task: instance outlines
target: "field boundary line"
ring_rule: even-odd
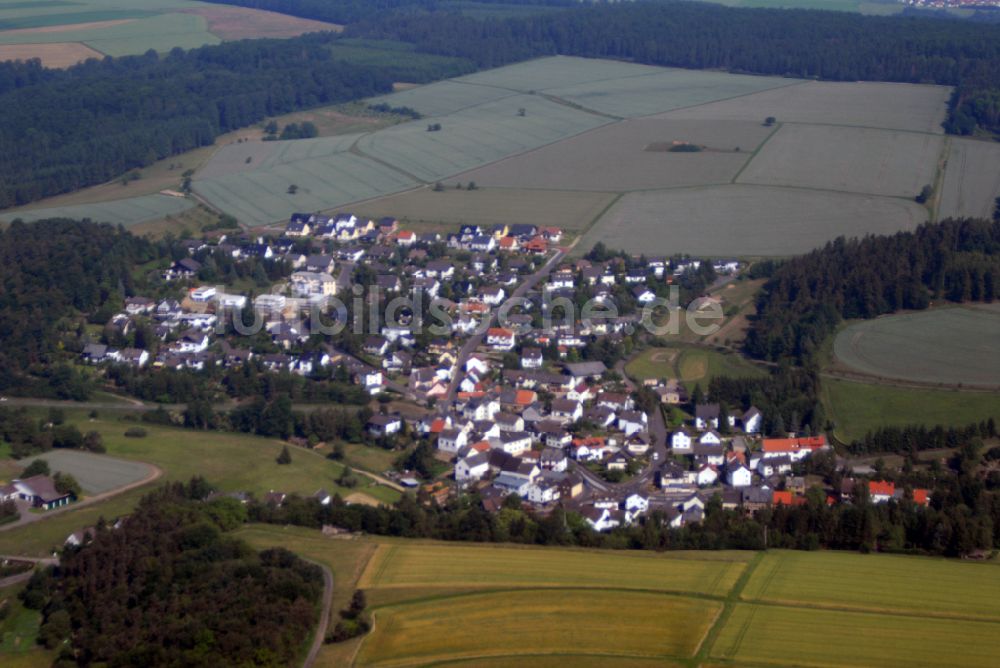
[[[739,601],[743,590],[764,558],[766,553],[760,550],[746,565],[742,573],[722,600],[723,604],[722,608],[714,622],[705,633],[695,653],[688,663],[692,666],[698,666],[708,660],[710,653],[723,629],[731,616],[736,605]]]
[[[893,128],[874,126],[859,125],[812,121],[793,121],[785,121],[788,125],[807,126],[835,127],[839,128],[856,129],[889,132],[898,132],[902,133],[945,138],[949,136],[942,132],[940,133],[918,130],[899,128]]]
[[[695,109],[717,103],[725,102],[760,94],[775,90],[779,90],[803,85],[813,81],[809,79],[793,79],[791,83],[770,88],[734,95],[730,97],[722,98],[696,104],[679,107],[665,111],[657,112],[641,116],[631,117],[634,119],[639,119],[652,118],[680,111]],[[707,69],[697,70],[698,72],[705,72],[727,74],[735,76],[740,76],[768,78],[782,78],[782,77],[774,75],[741,74],[737,75],[730,72]],[[686,69],[667,66],[660,66],[666,69]],[[675,119],[662,119],[665,120],[677,120]]]
[[[932,200],[933,204],[930,210],[930,222],[935,223],[939,220],[940,209],[944,196],[944,190],[946,175],[950,154],[952,142],[950,136],[945,135],[941,150],[936,163],[936,169],[933,184]]]
[[[729,183],[731,185],[736,185],[740,177],[767,144],[780,130],[785,123],[779,121],[775,125],[774,129],[769,133],[751,153],[743,165],[732,178]]]
[[[465,591],[451,591],[437,595],[432,595],[370,606],[372,611],[404,607],[481,595],[486,596],[509,593],[540,592],[614,592],[625,594],[640,594],[700,600],[718,603],[725,602],[724,597],[697,592],[616,587],[604,586],[545,585],[533,586],[508,585],[482,588],[464,587]],[[371,591],[397,589],[406,587],[381,587],[377,586],[367,587]],[[359,580],[359,588],[363,588]],[[461,584],[457,588],[464,588]]]
[[[872,607],[859,607],[848,604],[833,604],[815,603],[804,601],[787,601],[780,599],[755,599],[741,601],[747,605],[836,612],[854,614],[866,614],[880,616],[887,616],[922,619],[935,619],[947,621],[985,623],[1000,626],[1000,617],[984,617],[936,611],[920,611],[913,609],[878,608]]]

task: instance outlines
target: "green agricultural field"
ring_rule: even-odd
[[[1000,590],[1000,567],[994,564],[919,557],[826,552],[815,553],[781,551],[765,554],[740,596],[743,600],[791,605],[811,605],[871,612],[904,613],[932,616],[941,615],[1000,622],[1000,610],[997,606],[995,592]]]
[[[950,87],[876,82],[826,82],[808,81],[798,85],[776,88],[729,100],[725,100],[663,114],[657,118],[714,121],[754,120],[761,122],[773,115],[779,123],[826,124],[943,134],[942,123],[945,119]]]
[[[609,248],[620,248],[632,253],[688,253],[699,256],[771,257],[801,254],[839,236],[862,236],[866,234],[886,234],[915,228],[927,220],[927,210],[910,200],[801,189],[745,185],[726,185],[630,193],[626,195],[584,236],[577,248],[580,253],[602,240]]]
[[[828,416],[835,422],[837,439],[847,442],[861,438],[868,432],[883,426],[902,426],[914,424],[956,426],[963,426],[992,417],[1000,419],[1000,401],[996,393],[948,390],[906,388],[883,384],[858,382],[824,377],[821,386]]]
[[[908,616],[836,611],[766,605],[737,604],[711,649],[711,657],[733,661],[738,665],[756,662],[777,665],[815,666],[904,665],[949,668],[955,666],[994,666],[1000,647],[1000,624],[953,619],[929,618],[919,613]]]
[[[89,218],[97,222],[106,222],[127,227],[172,215],[178,215],[195,206],[195,202],[187,198],[155,194],[101,202],[17,211],[0,214],[0,222],[10,222],[19,218],[27,222],[62,217],[80,219]]]
[[[515,95],[487,102],[443,116],[433,117],[394,126],[364,137],[358,143],[357,147],[363,154],[389,164],[426,182],[432,182],[526,151],[570,137],[607,123],[609,119],[585,112],[532,95]],[[430,124],[440,124],[440,131],[428,132]]]
[[[378,608],[374,631],[362,645],[356,662],[357,666],[400,666],[423,665],[429,662],[531,653],[532,649],[544,647],[547,653],[567,655],[599,655],[645,657],[687,657],[693,655],[721,607],[718,602],[639,592],[566,590],[545,592],[531,591],[497,592]]]
[[[427,117],[441,117],[490,102],[517,95],[516,91],[463,83],[466,78],[442,81],[370,99],[371,104],[385,103],[395,107],[408,107]]]
[[[607,125],[563,141],[491,164],[459,176],[463,180],[474,180],[478,185],[518,188],[539,188],[588,191],[628,191],[712,184],[728,184],[750,159],[753,153],[773,131],[758,121],[708,122],[697,120],[672,120],[664,118],[643,118]],[[684,153],[657,150],[657,146],[670,145],[674,140],[706,147],[702,152]]]
[[[990,218],[994,212],[996,199],[1000,194],[1000,170],[996,169],[1000,161],[1000,146],[995,143],[949,138],[950,143],[939,211],[939,218],[956,217],[969,217]]]
[[[153,473],[153,469],[144,463],[75,450],[54,450],[42,455],[24,459],[20,463],[26,466],[36,459],[46,460],[51,471],[70,474],[79,482],[82,490],[88,496],[107,492],[144,479]]]
[[[723,99],[737,98],[764,90],[798,84],[798,80],[775,77],[735,75],[717,72],[677,69],[662,69],[654,74],[592,82],[546,89],[545,93],[601,113],[623,118],[641,117],[687,107],[693,107]]]
[[[842,329],[835,337],[833,347],[836,362],[854,372],[874,377],[931,384],[977,387],[1000,387],[1000,306],[991,304],[965,307],[941,308],[918,312],[892,315],[859,322]]]
[[[408,541],[381,545],[358,585],[367,589],[404,588],[487,588],[492,586],[519,587],[608,587],[623,589],[694,593],[719,596],[730,589],[743,570],[750,555],[734,553],[660,555],[640,552],[620,553],[580,550],[552,550],[497,546],[473,546],[433,543],[416,543]]]
[[[915,197],[924,185],[934,183],[938,160],[945,144],[940,135],[834,126],[810,126],[786,124],[770,139],[737,179],[738,183],[791,187],[907,198]]]

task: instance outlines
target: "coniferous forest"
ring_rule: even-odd
[[[56,570],[36,572],[21,596],[26,607],[41,610],[44,619],[38,639],[51,649],[63,647],[57,665],[160,666],[288,666],[298,657],[309,634],[315,628],[323,582],[322,571],[280,547],[258,553],[241,541],[224,534],[246,521],[246,509],[233,498],[206,503],[202,500],[209,489],[198,480],[186,485],[173,485],[147,496],[119,528],[99,524],[91,541],[79,548],[66,548]]]

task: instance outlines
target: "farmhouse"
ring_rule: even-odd
[[[67,505],[73,500],[73,495],[57,490],[53,479],[44,475],[39,475],[22,480],[13,480],[11,486],[17,498],[29,502],[32,507],[47,510]]]

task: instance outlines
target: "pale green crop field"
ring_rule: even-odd
[[[195,203],[187,198],[155,194],[110,201],[4,213],[0,217],[1,222],[10,222],[19,218],[27,222],[33,222],[44,219],[61,217],[77,219],[89,218],[96,222],[105,222],[126,227],[171,215],[175,215],[194,207]]]
[[[516,91],[474,84],[464,77],[459,79],[441,81],[370,99],[371,104],[387,103],[395,107],[408,107],[419,112],[424,116],[433,117],[445,116],[465,109],[475,107],[493,101],[516,95]]]
[[[834,354],[839,362],[854,371],[877,377],[937,384],[991,387],[1000,385],[1000,306],[990,304],[965,307],[943,308],[904,314],[897,314],[859,322],[840,331],[834,341]]]
[[[517,95],[493,101],[443,117],[434,117],[390,127],[362,138],[357,147],[365,154],[390,164],[425,181],[432,182],[519,153],[553,143],[607,123],[610,120],[535,96]],[[428,132],[427,125],[440,122],[441,131]]]
[[[1000,193],[1000,145],[990,142],[949,138],[950,143],[940,205],[938,212],[940,218],[955,217],[969,217],[990,218],[995,210],[996,200]]]
[[[81,488],[86,495],[99,494],[143,479],[153,472],[152,468],[140,462],[130,461],[109,456],[74,450],[63,449],[51,451],[38,456],[25,459],[18,463],[26,466],[36,459],[42,459],[47,462],[52,472],[59,472],[72,475],[79,483]]]
[[[769,89],[799,84],[800,80],[775,77],[737,75],[723,73],[678,69],[667,69],[653,74],[546,89],[545,93],[602,113],[624,118],[631,118],[656,114],[687,107],[693,107],[723,99],[736,98]]]

